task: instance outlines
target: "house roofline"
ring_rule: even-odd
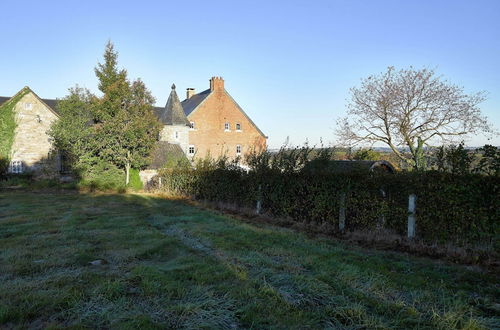
[[[268,139],[268,138],[253,121],[246,113],[242,108],[229,93],[226,89],[224,89],[224,93],[232,100],[237,107],[243,114],[248,121],[252,124],[259,133],[260,135],[266,139]],[[189,118],[192,114],[196,112],[201,105],[213,94],[213,91],[211,91],[190,113],[187,117]]]
[[[47,104],[29,87],[27,86],[25,86],[20,90],[13,96],[7,100],[4,104],[11,101],[13,99],[24,91],[30,92],[46,107],[58,118],[60,118],[60,115]]]

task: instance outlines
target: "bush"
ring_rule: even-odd
[[[0,156],[0,180],[1,180],[6,178],[9,165],[9,159],[4,157]]]
[[[499,190],[500,178],[496,176],[484,176],[476,174],[457,175],[450,173],[434,171],[426,172],[406,172],[393,174],[365,173],[346,174],[322,172],[313,173],[306,171],[285,171],[267,168],[261,171],[246,172],[236,167],[204,168],[196,170],[171,170],[159,172],[162,183],[161,190],[180,195],[192,197],[196,199],[235,204],[241,207],[255,207],[257,200],[261,200],[262,210],[275,217],[289,218],[293,221],[314,225],[328,224],[337,229],[341,195],[346,194],[346,230],[376,230],[382,228],[406,236],[408,195],[413,193],[417,194],[417,222],[416,227],[418,237],[429,242],[452,243],[457,245],[480,244],[498,249],[500,207]],[[291,162],[287,162],[286,168],[292,168]]]
[[[33,174],[29,173],[24,173],[22,174],[6,174],[3,181],[2,179],[0,182],[0,187],[20,187],[27,188],[31,186],[34,182]]]
[[[125,175],[124,171],[111,164],[104,161],[101,161],[84,172],[80,181],[77,185],[81,188],[87,188],[92,191],[97,190],[108,190],[119,191],[121,192],[126,190],[125,183]]]

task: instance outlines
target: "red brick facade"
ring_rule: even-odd
[[[194,148],[195,158],[204,158],[208,153],[213,157],[217,157],[224,153],[232,159],[239,155],[243,156],[253,148],[261,150],[266,148],[266,137],[243,111],[239,106],[224,88],[224,80],[219,77],[213,77],[210,81],[210,93],[187,117],[190,122],[194,123],[194,128],[189,131],[189,143]]]

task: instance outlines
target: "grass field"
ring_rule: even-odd
[[[498,276],[468,268],[395,253],[366,250],[327,239],[309,238],[304,234],[281,228],[246,223],[177,201],[161,199],[153,196],[128,194],[121,195],[0,191],[0,328],[63,328],[67,327],[80,328],[298,328],[395,329],[418,328],[464,329],[500,328],[500,294]],[[103,260],[105,264],[91,265],[93,260]]]

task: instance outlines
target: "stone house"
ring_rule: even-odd
[[[18,101],[13,106],[14,117],[16,124],[13,141],[9,157],[11,161],[9,167],[9,172],[13,173],[36,172],[41,174],[45,171],[51,172],[56,171],[60,164],[59,155],[53,153],[51,140],[47,133],[52,123],[60,117],[55,110],[55,100],[42,99],[37,95],[28,87],[25,87],[11,98],[9,97],[0,97],[0,106],[4,105],[8,102]],[[7,107],[1,107],[1,110]]]
[[[181,150],[191,162],[198,157],[202,158],[208,155],[215,157],[224,154],[233,159],[238,156],[242,156],[253,148],[260,150],[266,149],[266,137],[249,117],[224,88],[224,80],[219,77],[211,77],[210,82],[210,88],[196,95],[194,88],[187,88],[186,100],[181,102],[173,85],[165,107],[155,107],[154,111],[164,126],[159,137],[158,148],[153,152],[160,153],[166,150],[175,151]],[[25,87],[13,97],[0,97],[0,112],[4,104],[18,100],[14,107],[16,125],[13,144],[11,150],[9,172],[20,173],[28,171],[39,172],[46,168],[61,172],[63,163],[59,155],[53,152],[51,140],[47,133],[53,121],[58,119],[57,108],[57,100],[40,98],[29,88]],[[152,169],[159,167],[158,163],[166,155],[153,154],[153,160]]]

